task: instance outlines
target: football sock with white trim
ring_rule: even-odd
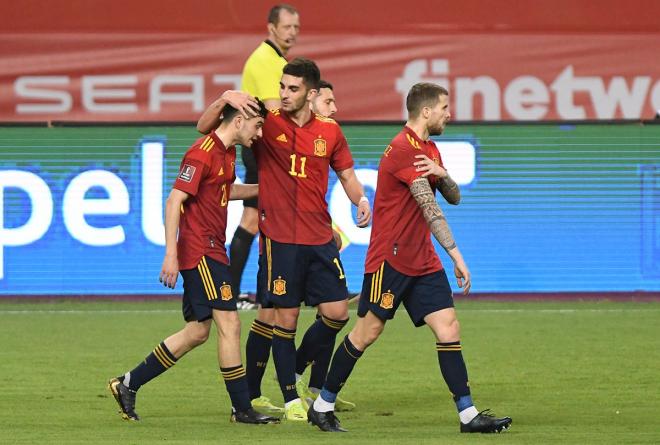
[[[454,342],[437,342],[436,347],[441,373],[447,385],[453,396],[458,412],[463,414],[460,417],[462,422],[464,418],[475,417],[471,415],[476,411],[470,393],[467,370],[462,354],[462,347],[459,340]],[[468,421],[463,423],[469,423],[469,419]],[[469,409],[471,406],[473,410]]]
[[[318,408],[327,410],[327,406],[323,406],[323,402],[328,402],[332,404],[333,408],[337,395],[348,379],[355,365],[363,353],[354,346],[347,335],[335,351],[325,384],[320,393],[320,396],[315,400],[319,402]],[[317,408],[316,401],[314,407]]]

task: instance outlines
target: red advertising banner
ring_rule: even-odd
[[[310,0],[300,5],[302,32],[289,57],[303,55],[318,61],[323,78],[335,84],[340,120],[405,120],[404,99],[409,86],[426,79],[449,87],[453,119],[461,121],[518,121],[652,118],[660,107],[660,32],[647,13],[627,7],[619,22],[624,31],[613,32],[612,14],[594,13],[580,2],[565,3],[572,15],[563,26],[555,25],[540,12],[554,9],[567,13],[554,2],[539,2],[536,9],[515,19],[515,9],[499,8],[491,19],[474,1],[468,1],[449,19],[431,7],[422,26],[401,19],[420,20],[420,12],[402,11],[396,25],[382,26],[394,20],[395,11],[375,8],[372,13],[380,22],[356,19],[354,15],[340,23],[347,10],[339,0],[334,11],[313,9]],[[189,19],[194,13],[194,3],[181,13],[184,19],[177,21],[177,10],[148,21],[150,28],[138,27],[151,11],[147,7],[122,13],[116,8],[107,12],[111,20],[103,21],[103,15],[90,15],[92,2],[70,1],[47,22],[44,10],[11,23],[19,8],[9,5],[0,37],[0,121],[195,121],[204,108],[226,88],[239,88],[243,62],[265,36],[265,15],[271,3],[259,2],[260,14],[251,13],[245,2],[221,1],[214,32],[212,19],[200,17],[198,31]],[[357,2],[355,14],[369,14],[361,9],[392,2]],[[73,20],[75,7],[90,20]],[[472,25],[469,17],[478,17],[482,26]],[[643,32],[633,32],[636,19]],[[577,16],[585,20],[580,33]],[[659,11],[658,1],[649,6]],[[507,23],[498,27],[498,19]],[[332,23],[337,30],[327,30]]]

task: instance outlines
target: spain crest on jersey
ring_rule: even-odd
[[[320,138],[314,140],[314,155],[322,157],[325,157],[327,152],[327,147],[326,142],[324,139]]]
[[[394,296],[392,293],[388,292],[381,294],[381,299],[380,306],[384,309],[391,309],[393,308]]]
[[[286,281],[279,276],[278,275],[278,279],[273,280],[273,294],[276,295],[280,296],[286,294]]]
[[[223,301],[227,301],[232,299],[232,293],[231,286],[228,284],[223,284],[220,288],[221,297]]]

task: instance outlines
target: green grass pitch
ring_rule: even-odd
[[[137,424],[120,420],[115,403],[105,388],[107,379],[135,366],[161,340],[182,325],[178,302],[56,302],[41,304],[0,302],[0,443],[187,444],[305,443],[378,444],[450,444],[475,443],[524,444],[605,444],[660,443],[660,303],[571,302],[534,302],[498,303],[461,299],[457,306],[462,326],[464,350],[477,409],[492,408],[496,413],[514,418],[512,429],[502,435],[459,435],[456,411],[439,372],[432,334],[427,328],[413,328],[404,311],[400,311],[380,339],[359,362],[342,396],[358,404],[357,411],[338,416],[351,433],[333,436],[301,423],[259,426],[229,424],[229,401],[216,366],[215,338],[182,359],[173,369],[139,390],[137,408],[143,420]],[[273,376],[272,363],[264,380],[264,394],[281,401]],[[302,313],[298,339],[313,318],[312,310]],[[242,312],[244,340],[255,311]]]

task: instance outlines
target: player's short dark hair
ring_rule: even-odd
[[[229,122],[239,113],[238,110],[229,104],[227,104],[223,107],[222,114],[223,118],[223,122]],[[264,103],[258,98],[256,98],[257,103],[259,108],[257,115],[265,119],[266,115],[267,115],[268,111]]]
[[[321,79],[318,84],[318,89],[325,88],[329,88],[327,89],[333,90],[333,86],[330,82],[324,81],[326,80]]]
[[[406,106],[409,117],[416,118],[424,107],[433,107],[437,105],[440,95],[449,95],[448,90],[445,88],[436,84],[427,82],[423,82],[413,85],[409,91],[406,100]]]
[[[285,10],[291,14],[298,14],[296,8],[291,5],[287,4],[279,4],[272,7],[269,12],[268,17],[268,22],[276,26],[279,23],[280,13],[281,10]]]
[[[302,78],[305,85],[310,89],[318,89],[320,81],[320,71],[315,62],[309,59],[301,57],[297,57],[283,67],[283,74],[286,74]]]

